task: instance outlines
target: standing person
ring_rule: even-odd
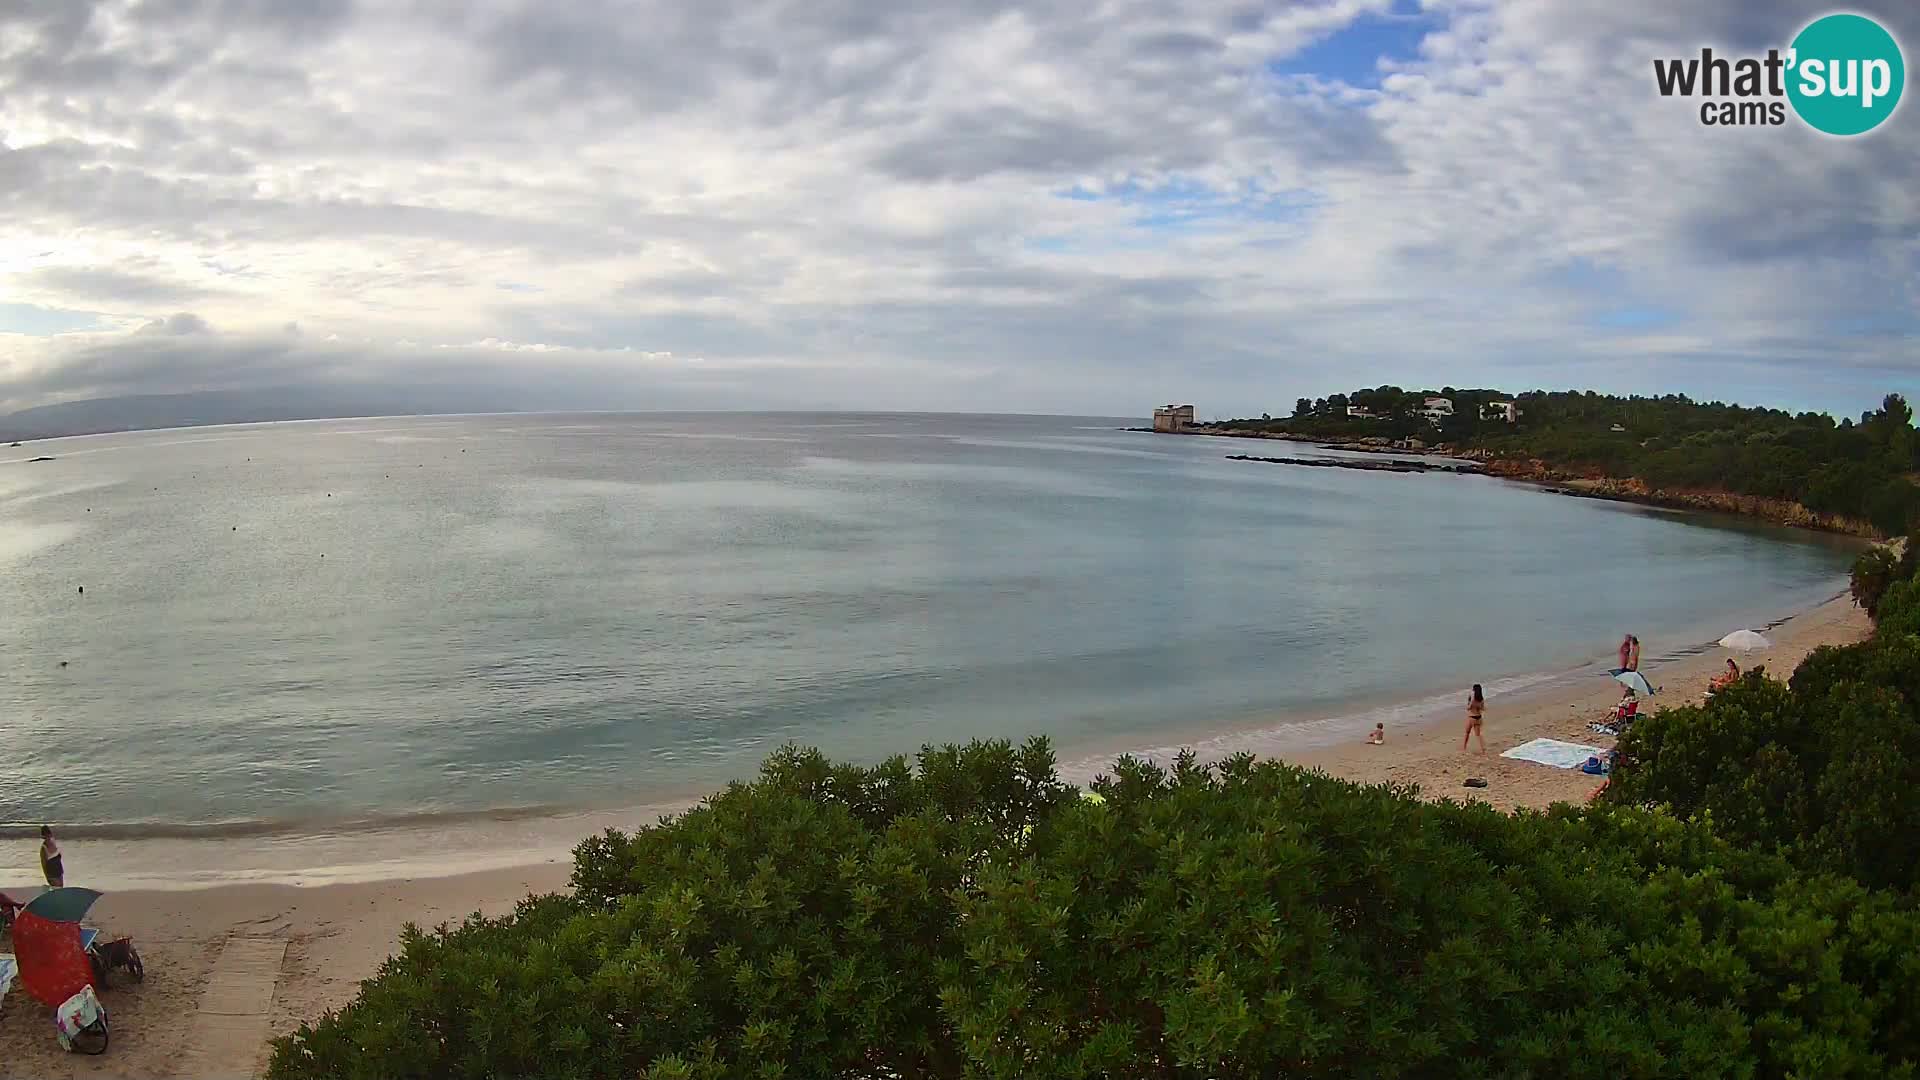
[[[1640,665],[1641,653],[1641,646],[1637,636],[1629,635],[1628,640],[1629,644],[1628,657],[1625,670],[1637,671]]]
[[[1633,644],[1633,636],[1629,634],[1623,637],[1618,649],[1618,667],[1614,673],[1617,674],[1630,669],[1629,665],[1632,658]]]
[[[1469,738],[1479,737],[1481,753],[1485,753],[1483,723],[1485,703],[1481,684],[1473,684],[1467,708],[1467,718],[1462,747],[1463,753],[1468,747]]]
[[[41,831],[42,842],[40,849],[40,858],[44,876],[49,888],[62,888],[64,881],[64,874],[62,854],[50,826],[43,825]]]

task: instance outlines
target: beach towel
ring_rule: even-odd
[[[1566,742],[1545,738],[1537,738],[1503,752],[1501,756],[1512,759],[1532,762],[1563,769],[1575,769],[1581,767],[1587,759],[1608,753],[1604,748]]]
[[[7,954],[0,954],[0,1001],[3,1001],[15,978],[17,971],[17,967],[14,956]]]

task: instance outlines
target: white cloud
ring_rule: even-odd
[[[1785,0],[1568,4],[1553,0],[1428,0],[1420,55],[1390,58],[1378,89],[1269,67],[1369,16],[1407,9],[1388,0],[1249,3],[1161,0],[900,5],[873,0],[728,0],[718,3],[180,0],[38,0],[0,10],[0,278],[10,302],[92,315],[111,331],[0,338],[0,407],[78,396],[309,378],[421,379],[455,353],[497,379],[604,385],[603,401],[1133,411],[1166,397],[1255,412],[1362,381],[1677,389],[1739,397],[1742,380],[1813,404],[1859,408],[1920,367],[1912,343],[1920,292],[1920,200],[1909,180],[1920,131],[1911,108],[1869,138],[1832,141],[1798,128],[1713,130],[1651,88],[1654,56],[1780,44],[1814,12]],[[190,363],[131,329],[185,310],[204,322]],[[1904,11],[1889,21],[1906,41],[1920,41],[1920,23]]]

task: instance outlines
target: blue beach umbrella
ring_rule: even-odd
[[[49,888],[29,901],[23,908],[24,913],[34,915],[52,922],[67,922],[78,923],[86,914],[102,894],[96,890],[78,887]]]
[[[1613,675],[1614,680],[1634,691],[1637,695],[1652,696],[1657,693],[1640,671],[1623,671]]]

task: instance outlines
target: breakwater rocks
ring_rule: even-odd
[[[1228,455],[1227,460],[1243,461],[1325,468],[1341,468],[1353,470],[1404,473],[1422,473],[1433,472],[1454,473],[1477,472],[1475,467],[1462,464],[1436,464],[1431,462],[1395,459],[1383,461],[1334,459],[1330,458],[1291,458],[1244,455]]]

